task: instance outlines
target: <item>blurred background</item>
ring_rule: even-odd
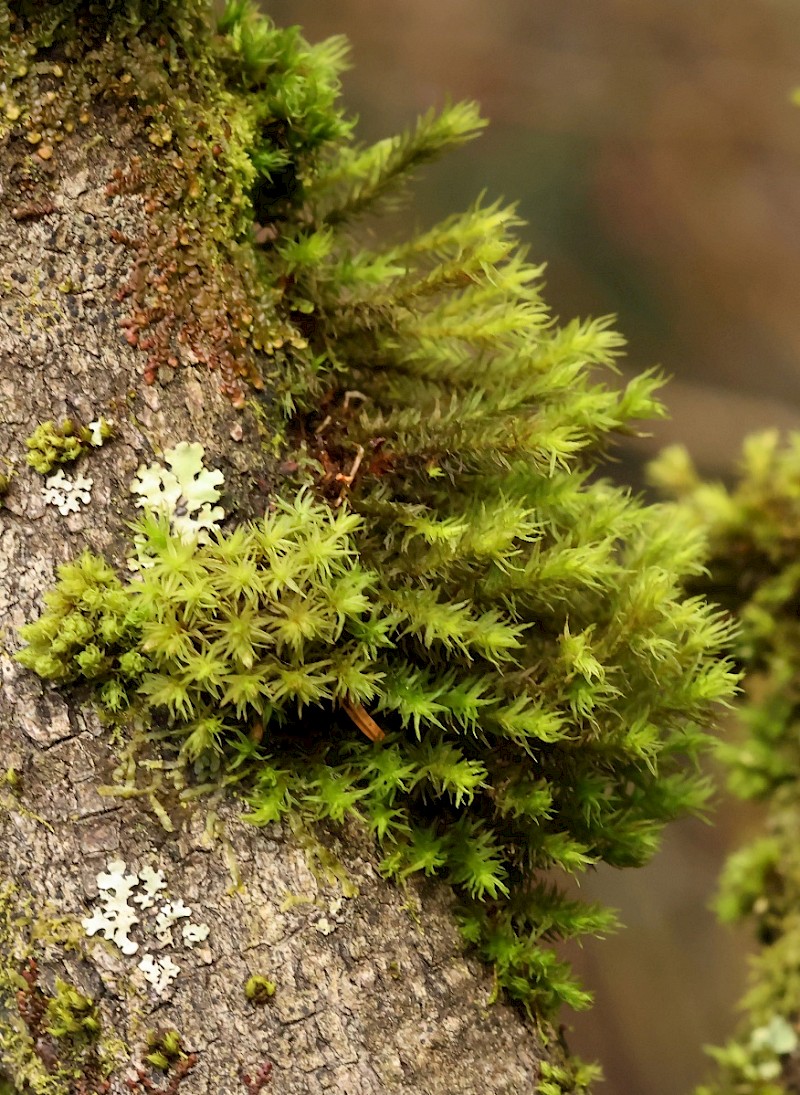
[[[665,394],[672,419],[657,425],[624,473],[637,479],[636,463],[668,442],[685,441],[706,474],[729,474],[745,433],[768,426],[800,427],[800,110],[790,99],[800,80],[800,26],[796,0],[408,0],[264,0],[265,9],[280,23],[300,23],[311,40],[344,33],[353,45],[353,67],[344,79],[345,98],[366,141],[393,133],[445,99],[477,98],[492,125],[485,136],[426,171],[408,218],[410,229],[463,207],[481,191],[519,201],[533,261],[547,260],[548,302],[562,318],[613,313],[629,341],[628,368],[660,364],[672,380]],[[575,1051],[602,1060],[607,1078],[603,1095],[687,1095],[709,1067],[701,1046],[725,1039],[735,1020],[734,1006],[745,985],[747,937],[717,926],[707,908],[723,858],[758,822],[720,794],[712,827],[694,821],[674,825],[656,862],[638,872],[599,871],[582,882],[582,893],[619,908],[626,928],[608,941],[590,942],[570,957],[596,995],[596,1007],[585,1016],[565,1016]]]

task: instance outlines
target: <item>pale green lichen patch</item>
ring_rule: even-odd
[[[219,499],[223,476],[219,470],[207,470],[203,465],[204,449],[199,443],[181,442],[163,454],[163,462],[140,466],[131,485],[131,490],[136,496],[136,505],[168,521],[171,529],[186,543],[209,542],[211,531],[217,528],[224,515],[224,510],[215,504]]]

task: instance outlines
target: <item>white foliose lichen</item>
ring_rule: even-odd
[[[197,924],[187,923],[182,925],[182,938],[185,945],[191,947],[198,943],[205,941],[209,935],[210,929],[207,924]]]
[[[155,905],[156,896],[166,888],[166,881],[163,871],[154,869],[146,865],[139,873],[142,891],[133,897],[134,902],[139,905],[141,909],[149,909]]]
[[[178,899],[177,901],[169,902],[162,906],[156,919],[155,934],[160,941],[172,944],[172,927],[182,918],[189,918],[192,912],[191,908],[186,907],[182,900]]]
[[[101,893],[100,900],[101,908],[96,910],[91,917],[83,919],[82,923],[87,935],[92,936],[99,933],[112,942],[126,955],[135,954],[140,946],[128,936],[131,928],[140,921],[134,910],[127,902],[138,882],[137,875],[125,873],[127,865],[121,859],[108,863],[108,873],[101,872],[97,877],[97,883]]]
[[[163,464],[140,465],[130,489],[137,497],[136,505],[169,519],[172,530],[186,543],[207,543],[210,534],[224,517],[224,510],[215,504],[220,498],[219,488],[224,480],[222,471],[205,469],[203,462],[204,450],[200,443],[181,442],[163,453]]]
[[[163,996],[180,972],[180,967],[168,956],[155,956],[148,952],[143,955],[138,967],[144,974],[145,980],[152,985],[157,995]]]
[[[80,509],[81,504],[88,505],[91,500],[91,492],[93,484],[93,479],[79,474],[72,480],[67,478],[64,474],[63,469],[59,469],[56,473],[46,479],[43,497],[45,504],[56,506],[61,514],[65,516]]]
[[[167,888],[163,871],[145,865],[138,874],[127,874],[125,861],[114,860],[96,877],[100,894],[98,908],[81,922],[88,936],[100,934],[117,946],[124,955],[131,956],[139,950],[140,944],[129,935],[136,924],[143,935],[150,933],[157,947],[174,946],[172,928],[181,923],[182,942],[185,947],[191,947],[206,940],[210,932],[209,925],[189,922],[192,911],[180,898],[162,903],[155,918],[141,919],[128,901],[133,901],[142,913],[155,906],[157,896]],[[167,954],[154,955],[148,950],[139,963],[139,968],[158,995],[164,995],[181,969]]]
[[[97,419],[89,422],[88,427],[90,434],[89,443],[94,447],[100,447],[113,435],[115,423],[113,419],[107,418],[101,416]]]

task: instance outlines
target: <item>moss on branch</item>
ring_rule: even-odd
[[[5,79],[5,139],[33,162],[105,110],[138,127],[136,158],[108,182],[109,202],[138,193],[149,219],[145,240],[118,240],[135,254],[134,274],[119,296],[131,302],[125,338],[148,354],[145,382],[185,360],[210,364],[235,402],[255,399],[286,458],[285,494],[259,524],[229,524],[208,543],[188,542],[151,514],[139,529],[149,561],[141,581],[121,580],[102,559],[86,556],[63,569],[43,617],[27,631],[26,665],[65,687],[89,680],[107,711],[132,713],[183,774],[240,783],[255,824],[269,824],[288,813],[311,821],[355,816],[373,828],[387,877],[438,874],[458,893],[460,927],[512,998],[540,1019],[590,1000],[551,950],[551,941],[610,928],[610,912],[566,898],[553,880],[602,862],[633,867],[650,859],[665,821],[702,805],[708,788],[695,767],[715,702],[730,697],[736,677],[724,657],[729,624],[685,587],[703,570],[703,540],[673,506],[650,506],[601,477],[602,460],[617,436],[662,413],[652,373],[620,385],[613,372],[623,344],[607,319],[556,325],[542,296],[541,268],[525,258],[514,208],[484,200],[407,240],[377,248],[366,218],[405,198],[406,182],[420,163],[478,134],[483,123],[470,103],[425,116],[409,133],[363,148],[338,99],[338,79],[346,53],[340,39],[309,47],[295,29],[279,29],[247,3],[233,0],[215,27],[202,3],[111,3],[93,20],[96,5],[71,0],[45,5],[0,0],[0,51]]]

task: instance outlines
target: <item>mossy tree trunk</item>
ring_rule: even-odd
[[[0,856],[0,1050],[5,1071],[38,1095],[134,1090],[321,1092],[584,1094],[595,1070],[541,1052],[558,1006],[589,1003],[550,942],[608,930],[614,914],[571,898],[554,880],[603,861],[622,868],[647,862],[665,821],[702,805],[708,789],[693,769],[713,702],[731,695],[734,677],[724,655],[730,623],[685,587],[703,568],[702,538],[670,507],[649,506],[595,474],[613,437],[660,413],[653,374],[607,382],[622,342],[605,320],[554,323],[541,296],[540,272],[517,246],[515,209],[485,202],[377,251],[369,217],[399,197],[413,168],[479,132],[483,123],[471,103],[422,117],[412,132],[360,148],[339,103],[340,39],[312,47],[237,0],[212,27],[207,0],[0,0],[0,422],[3,439],[0,522],[2,804]],[[465,958],[455,925],[495,973]],[[445,878],[452,889],[409,881],[425,875]],[[250,811],[245,822],[231,790],[241,788]]]
[[[11,481],[0,511],[0,757],[8,778],[0,795],[0,958],[2,1071],[7,1078],[34,1091],[87,1092],[112,1091],[163,1089],[231,1095],[268,1086],[284,1095],[337,1091],[345,1095],[531,1093],[536,1086],[540,1048],[531,1027],[509,1006],[489,1003],[493,986],[488,969],[464,957],[446,887],[430,884],[402,889],[379,878],[372,843],[354,828],[314,852],[285,826],[260,831],[238,821],[238,807],[220,797],[180,801],[174,791],[161,794],[162,818],[155,817],[149,796],[122,800],[101,792],[113,780],[119,752],[83,694],[55,689],[13,661],[19,627],[37,617],[58,566],[89,548],[124,568],[129,521],[136,516],[129,484],[139,464],[182,440],[203,444],[207,465],[223,470],[226,510],[239,516],[264,511],[281,475],[277,461],[264,456],[264,422],[220,391],[220,374],[205,363],[160,364],[153,384],[143,383],[144,354],[123,322],[132,312],[121,288],[148,273],[139,245],[152,231],[148,193],[118,193],[119,172],[143,171],[161,155],[134,103],[97,103],[50,148],[46,132],[38,141],[11,133],[0,146],[0,460]],[[97,876],[118,859],[134,873],[146,866],[164,871],[170,899],[182,899],[211,933],[197,945],[164,948],[181,970],[162,997],[136,973],[147,938],[134,956],[86,936],[80,925],[98,895]],[[25,440],[46,420],[86,424],[103,416],[115,422],[115,437],[64,471],[92,478],[91,500],[66,516],[45,501],[44,477],[27,465]],[[81,1047],[53,1033],[41,1009],[56,993],[57,977],[93,999],[100,1009],[100,1042]],[[144,1061],[149,1030],[174,1027],[191,1058],[177,1058],[166,1072]],[[256,973],[273,980],[277,991],[263,1007],[247,999],[244,984]],[[37,89],[46,96],[49,78],[42,72]],[[202,357],[203,334],[196,335],[193,352]]]

